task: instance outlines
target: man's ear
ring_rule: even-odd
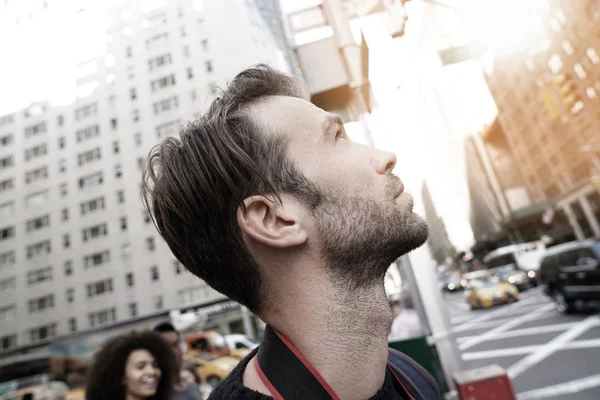
[[[274,247],[283,248],[301,245],[307,240],[307,233],[301,223],[300,218],[302,214],[302,210],[300,206],[297,202],[290,202],[285,208],[281,203],[272,200],[263,196],[252,196],[244,199],[244,207],[239,207],[237,211],[237,221],[242,231],[252,239],[263,244]]]

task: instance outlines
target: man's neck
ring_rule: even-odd
[[[270,312],[266,322],[285,336],[308,360],[342,399],[366,399],[374,395],[383,385],[388,354],[387,340],[391,322],[391,311],[386,299],[383,284],[346,293],[337,286],[323,282],[320,286],[313,281],[311,287],[290,288],[291,292],[281,299],[283,304],[278,304],[276,309]],[[269,394],[261,383],[254,385],[256,374],[251,370],[244,374],[244,383],[252,388]]]

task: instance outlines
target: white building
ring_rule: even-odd
[[[107,53],[78,65],[77,98],[72,104],[56,107],[41,103],[0,118],[0,354],[15,353],[14,349],[44,344],[55,337],[101,327],[130,319],[210,302],[223,297],[186,271],[175,259],[144,212],[140,199],[140,167],[150,148],[161,139],[177,133],[180,122],[205,107],[214,85],[222,86],[239,71],[253,64],[264,62],[283,70],[287,69],[284,56],[253,0],[169,1],[125,1],[105,12],[109,17]]]

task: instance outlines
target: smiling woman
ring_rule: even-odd
[[[89,373],[85,399],[90,400],[139,400],[143,399],[166,400],[170,398],[173,386],[173,379],[176,368],[175,355],[167,342],[159,335],[153,332],[134,333],[119,336],[111,339],[102,345],[95,357]]]

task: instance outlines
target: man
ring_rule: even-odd
[[[423,244],[428,234],[426,223],[412,211],[414,202],[392,171],[397,161],[394,154],[351,142],[339,117],[309,103],[301,82],[262,65],[242,71],[212,103],[205,114],[182,128],[180,139],[167,138],[151,152],[144,173],[144,202],[152,213],[157,228],[177,258],[194,274],[217,290],[246,306],[268,324],[260,348],[252,352],[209,397],[213,399],[324,398],[345,399],[405,399],[438,398],[437,388],[429,375],[405,355],[388,353],[387,339],[391,322],[391,311],[385,295],[383,280],[386,270],[395,259]]]
[[[202,396],[197,385],[189,384],[186,380],[182,379],[181,374],[183,362],[182,343],[180,334],[171,323],[166,322],[158,325],[154,328],[154,331],[160,334],[169,344],[172,348],[176,356],[177,368],[174,372],[174,379],[175,385],[172,400],[202,400]]]

